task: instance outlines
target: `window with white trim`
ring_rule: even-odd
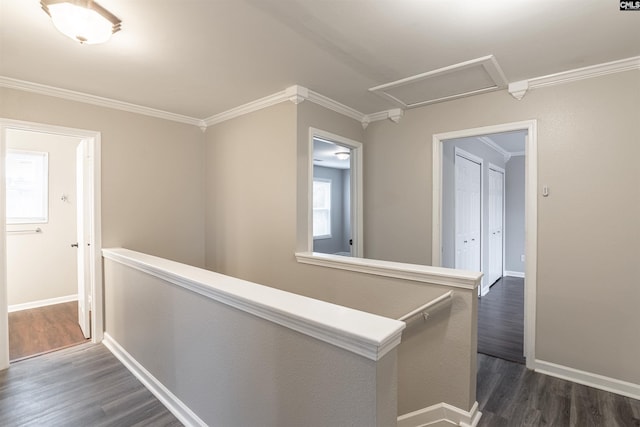
[[[35,223],[46,223],[48,219],[48,153],[14,150],[7,150],[6,155],[6,224]]]
[[[314,239],[331,238],[331,180],[314,178],[313,183],[313,235]]]

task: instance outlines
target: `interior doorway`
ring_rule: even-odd
[[[309,213],[310,217],[309,244],[310,252],[315,252],[343,256],[361,257],[363,252],[362,233],[362,144],[353,140],[310,127],[310,178]]]
[[[56,214],[58,219],[64,216],[69,227],[69,218],[74,217],[72,234],[65,230],[66,241],[62,242],[58,239],[54,248],[43,249],[52,259],[57,251],[64,252],[60,245],[64,245],[69,251],[65,251],[67,258],[76,259],[73,263],[74,290],[64,288],[61,295],[48,298],[50,290],[45,287],[33,296],[21,296],[26,300],[12,305],[12,311],[46,306],[63,305],[73,298],[77,299],[75,319],[84,336],[91,336],[94,342],[101,341],[103,332],[100,239],[100,134],[96,132],[32,123],[0,119],[0,151],[2,158],[0,165],[0,221],[2,225],[2,248],[0,259],[3,273],[0,277],[0,358],[0,368],[7,368],[9,360],[9,343],[8,314],[10,302],[7,298],[8,285],[7,276],[7,261],[10,254],[6,251],[8,235],[13,239],[18,235],[38,239],[41,244],[44,237],[53,238],[60,229],[57,225],[53,227],[52,218],[54,204],[66,211],[65,215]],[[52,138],[60,144],[39,150],[43,153],[56,152],[55,159],[63,157],[59,152],[63,141],[72,145],[67,164],[61,168],[73,176],[75,188],[61,191],[57,186],[53,193],[46,179],[46,192],[44,217],[35,219],[27,217],[17,223],[13,217],[14,196],[22,194],[25,198],[19,205],[39,206],[38,198],[41,194],[34,198],[28,182],[19,176],[7,187],[5,180],[8,156],[7,151],[19,137],[34,140]],[[11,259],[12,270],[19,264],[28,264],[29,253],[23,254],[18,258]],[[18,166],[24,167],[25,177],[35,164],[24,161]],[[26,183],[22,189],[16,184],[20,182]],[[48,169],[44,174],[51,179]],[[29,196],[37,202],[28,201]],[[9,206],[6,197],[11,197]],[[26,240],[20,244],[28,244]]]
[[[490,136],[513,134],[521,134],[525,136],[522,152],[510,153],[503,149],[503,158],[485,162],[484,182],[488,184],[483,189],[486,203],[481,238],[481,251],[484,255],[482,263],[483,279],[480,290],[482,294],[488,293],[490,286],[502,277],[518,272],[510,271],[505,254],[505,223],[507,219],[504,213],[507,200],[504,196],[510,170],[505,167],[510,158],[520,157],[524,167],[524,237],[523,252],[516,255],[523,267],[520,275],[524,277],[523,350],[527,363],[533,363],[535,359],[535,306],[537,214],[537,202],[536,198],[537,178],[536,121],[526,121],[433,135],[433,227],[432,231],[433,241],[432,253],[434,266],[455,267],[454,253],[447,242],[453,240],[448,230],[455,230],[455,225],[451,218],[456,217],[447,210],[455,207],[455,197],[443,190],[447,180],[453,181],[453,172],[447,172],[447,158],[454,159],[455,148],[448,148],[447,144],[452,141],[460,143],[460,148],[470,149],[462,143],[483,146],[492,150],[494,154],[502,151],[490,145],[497,145]]]

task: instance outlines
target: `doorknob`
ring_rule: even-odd
[[[71,247],[76,247],[77,248],[79,246],[78,243],[73,243],[75,244],[71,244]]]

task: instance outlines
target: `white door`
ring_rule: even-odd
[[[84,139],[78,146],[76,151],[77,215],[77,258],[78,280],[78,319],[81,330],[86,338],[90,338],[90,328],[91,296],[90,292],[91,276],[91,269],[89,261],[89,245],[90,241],[89,237],[90,223],[91,190],[92,186],[91,183],[92,175],[88,142]]]
[[[504,208],[504,172],[496,169],[490,168],[488,173],[489,189],[489,204],[488,209],[489,221],[489,248],[488,261],[489,267],[487,284],[490,286],[503,276],[503,250],[504,220],[503,216]]]
[[[455,161],[455,268],[473,271],[481,271],[481,164],[456,153]]]

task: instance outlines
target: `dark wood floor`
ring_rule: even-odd
[[[478,371],[477,398],[482,416],[478,427],[509,427],[532,426],[582,427],[625,427],[640,426],[640,401],[585,386],[527,370],[524,365],[484,355],[478,354]]]
[[[181,424],[103,345],[87,343],[13,363],[9,369],[0,372],[0,426],[146,426],[173,427]],[[524,365],[478,353],[478,371],[477,398],[482,416],[478,427],[556,426],[561,427],[640,427],[640,401],[591,388],[527,370]]]
[[[10,360],[13,361],[82,343],[86,341],[78,324],[78,316],[77,301],[63,303],[9,313],[9,338]]]
[[[525,360],[523,355],[524,313],[524,278],[503,277],[494,284],[488,294],[480,298],[478,302],[478,352],[489,355],[524,364]]]
[[[0,426],[63,426],[68,427],[83,426],[179,426],[183,425],[102,345],[88,343],[13,363],[8,370],[0,371]]]

